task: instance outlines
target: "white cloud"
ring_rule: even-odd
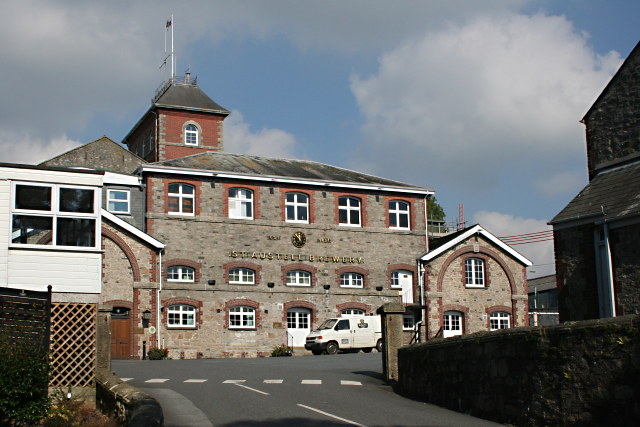
[[[82,145],[82,142],[71,140],[65,134],[49,140],[45,140],[31,137],[28,135],[18,135],[5,132],[0,132],[0,152],[2,153],[1,162],[6,162],[26,164],[37,164],[65,152]]]
[[[536,189],[541,193],[548,196],[553,196],[565,194],[576,194],[586,183],[586,170],[581,174],[569,171],[557,173],[550,176],[544,175],[540,176],[534,183]]]
[[[241,154],[251,154],[272,157],[287,158],[291,158],[295,157],[293,153],[296,142],[294,136],[280,129],[262,129],[256,133],[252,132],[248,123],[245,122],[241,113],[237,111],[233,111],[224,122],[224,143],[225,151]]]
[[[521,236],[527,234],[544,232],[552,230],[545,220],[518,217],[511,215],[497,212],[481,211],[474,215],[474,222],[477,223],[497,237],[506,237]],[[514,249],[529,259],[534,264],[527,269],[529,277],[539,277],[555,273],[555,262],[554,255],[553,240],[540,241],[541,242],[513,245]]]
[[[586,44],[586,35],[577,32],[564,17],[539,15],[529,16],[506,13],[492,16],[482,16],[465,25],[452,25],[446,30],[426,33],[421,38],[404,43],[381,57],[378,72],[370,77],[352,76],[352,90],[366,119],[364,128],[367,150],[362,150],[362,165],[372,161],[378,166],[372,172],[388,170],[390,164],[402,165],[399,178],[416,182],[419,178],[434,177],[460,189],[478,190],[499,186],[506,175],[512,185],[518,185],[518,176],[555,173],[569,161],[584,161],[584,130],[578,120],[622,61],[616,51],[600,57]],[[409,177],[409,172],[422,171]]]

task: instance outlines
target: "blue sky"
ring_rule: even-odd
[[[639,39],[640,2],[593,0],[483,0],[414,1],[342,0],[135,1],[25,1],[0,4],[3,21],[1,54],[0,161],[35,163],[105,135],[119,142],[150,104],[153,93],[165,75],[159,67],[164,55],[165,21],[173,12],[178,75],[189,69],[205,92],[232,113],[225,123],[225,144],[228,151],[279,157],[305,158],[434,188],[451,222],[457,220],[459,204],[464,204],[467,223],[479,222],[498,237],[547,230],[547,223],[586,183],[586,157],[582,116]],[[514,247],[535,262],[529,273],[534,276],[553,272],[553,255],[551,241]]]

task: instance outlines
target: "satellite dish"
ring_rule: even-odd
[[[148,328],[149,332],[149,333],[153,334],[156,333],[156,328],[153,326],[152,326]]]

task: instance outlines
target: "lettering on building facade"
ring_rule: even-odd
[[[325,263],[360,264],[364,263],[363,257],[342,256],[328,255],[319,255],[297,254],[275,252],[253,251],[243,251],[229,250],[228,256],[232,258],[264,260],[303,261]]]

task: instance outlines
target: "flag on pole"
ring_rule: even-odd
[[[166,25],[166,27],[167,29],[171,27],[172,23],[172,21],[171,20],[167,20]]]

